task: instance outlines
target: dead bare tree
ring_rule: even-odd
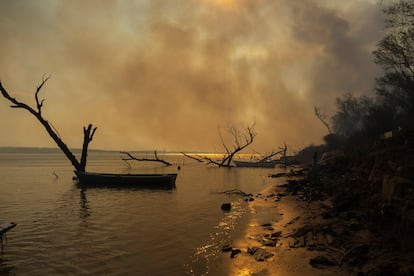
[[[331,129],[329,125],[326,121],[327,116],[325,115],[320,112],[320,108],[316,106],[314,106],[314,111],[317,118],[324,124],[327,129],[329,134],[333,133],[332,132]]]
[[[155,149],[154,154],[155,158],[139,158],[132,155],[131,153],[122,151],[119,153],[127,155],[129,157],[125,157],[121,159],[124,161],[128,161],[132,160],[137,161],[156,162],[158,162],[162,163],[167,166],[169,166],[173,165],[169,162],[159,158],[157,154],[157,152]]]
[[[273,149],[271,152],[264,155],[261,155],[261,158],[257,160],[257,163],[265,162],[270,160],[271,159],[275,156],[279,154],[283,153],[283,150],[277,151],[276,153]]]
[[[281,158],[283,161],[285,166],[287,166],[287,155],[286,157],[287,149],[287,145],[284,141],[284,146],[283,148],[279,147],[279,149],[281,149],[282,156]]]
[[[205,162],[204,161],[201,156],[197,155],[194,156],[186,153],[185,152],[181,152],[181,154],[185,155],[184,156],[197,161],[198,162],[203,163],[201,162]]]
[[[92,140],[94,135],[97,128],[92,126],[92,124],[90,124],[86,127],[83,128],[84,137],[83,142],[82,151],[80,160],[78,160],[61,138],[58,133],[48,121],[44,118],[42,114],[42,110],[45,100],[46,99],[39,99],[39,94],[42,88],[45,84],[50,78],[50,76],[42,77],[42,82],[36,89],[35,94],[36,108],[33,108],[27,104],[19,101],[12,97],[0,82],[0,90],[3,97],[12,103],[11,108],[21,108],[26,110],[32,114],[42,125],[45,129],[49,135],[55,142],[69,160],[75,169],[75,170],[84,172],[86,168],[88,148],[89,144]]]
[[[253,143],[256,134],[254,130],[255,126],[255,122],[243,129],[235,125],[229,125],[227,129],[230,135],[233,139],[233,143],[231,147],[226,143],[219,127],[218,130],[221,142],[225,152],[220,160],[216,160],[206,155],[196,155],[195,157],[191,156],[190,158],[194,159],[200,162],[202,161],[208,164],[213,164],[219,167],[232,167],[232,161],[235,155]],[[182,153],[188,157],[190,155]]]

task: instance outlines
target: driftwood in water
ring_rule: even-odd
[[[204,162],[204,161],[201,156],[197,155],[193,156],[184,152],[182,152],[180,153],[184,155],[184,156],[197,161],[201,163]]]
[[[43,77],[41,84],[37,88],[34,95],[36,103],[36,107],[34,108],[24,103],[17,100],[9,94],[7,90],[3,86],[0,81],[0,90],[3,96],[7,100],[12,103],[11,108],[19,108],[27,110],[30,113],[40,122],[45,129],[49,135],[55,142],[69,160],[73,166],[77,171],[85,171],[86,167],[88,147],[90,142],[92,141],[94,135],[97,128],[92,126],[92,124],[90,124],[86,127],[83,128],[84,135],[81,158],[78,160],[69,148],[63,141],[56,130],[51,123],[50,123],[44,118],[42,114],[42,110],[45,100],[46,99],[39,99],[39,94],[42,88],[45,84],[50,78],[50,76],[46,77]]]
[[[167,166],[169,166],[173,165],[169,162],[159,158],[157,154],[157,152],[155,149],[154,153],[154,157],[156,158],[139,158],[132,155],[131,153],[122,151],[119,153],[127,155],[129,157],[122,158],[123,161],[129,161],[131,160],[145,162],[157,162],[162,163]]]
[[[232,162],[235,155],[253,143],[256,134],[254,130],[255,126],[255,121],[253,124],[249,125],[244,129],[242,130],[238,127],[234,125],[230,125],[227,130],[233,139],[233,143],[231,147],[226,144],[222,135],[220,128],[218,129],[221,142],[225,152],[219,160],[216,160],[206,155],[199,155],[193,156],[183,153],[183,155],[187,157],[198,161],[199,162],[206,162],[206,164],[211,164],[215,165],[219,167],[233,167]]]

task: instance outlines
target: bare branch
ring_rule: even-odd
[[[122,151],[120,153],[128,156],[128,158],[122,158],[123,161],[127,161],[131,160],[138,161],[144,162],[142,161],[151,162],[158,162],[162,163],[167,166],[171,166],[172,164],[169,162],[162,159],[158,158],[157,152],[155,149],[154,154],[155,158],[139,158],[132,155],[131,153]]]
[[[208,164],[212,164],[216,165],[220,167],[232,167],[232,161],[235,155],[250,145],[254,140],[256,133],[254,132],[255,122],[253,124],[248,126],[242,131],[234,125],[230,125],[227,130],[233,139],[233,146],[231,150],[224,140],[220,128],[218,128],[219,136],[223,147],[225,151],[225,153],[219,162],[207,156],[197,156],[198,159],[189,156],[189,155],[182,153],[186,156],[194,159],[200,162],[204,161]]]
[[[314,105],[314,110],[315,114],[320,121],[324,124],[327,129],[329,134],[333,133],[332,132],[331,129],[329,125],[326,121],[326,115],[321,114],[320,109],[319,107],[315,106]]]
[[[45,78],[45,76],[43,75],[41,84],[37,87],[35,94],[35,98],[37,107],[38,113],[41,114],[41,109],[43,106],[43,102],[44,104],[45,99],[41,99],[43,100],[39,101],[39,94],[42,88],[46,82],[50,79],[51,75]]]
[[[264,156],[259,160],[256,162],[264,162],[279,154],[283,153],[283,150],[281,150],[277,152],[272,151],[272,152]]]
[[[197,161],[201,163],[205,161],[201,159],[203,158],[202,157],[200,158],[199,159],[198,155],[193,156],[185,153],[183,152],[180,153],[184,155],[184,156]]]
[[[230,151],[228,147],[226,145],[223,138],[220,127],[218,127],[218,131],[219,135],[222,145],[227,153],[230,153]]]

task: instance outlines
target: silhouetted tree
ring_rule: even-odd
[[[400,0],[394,2],[383,10],[387,17],[386,22],[386,36],[378,43],[377,48],[373,53],[374,57],[374,61],[382,67],[384,72],[383,76],[379,77],[376,82],[376,90],[382,105],[387,106],[387,110],[393,109],[389,115],[393,115],[394,127],[400,124],[405,125],[413,125],[412,118],[414,111],[414,0]]]
[[[373,100],[367,96],[355,97],[351,94],[347,94],[342,98],[337,98],[336,102],[338,110],[332,117],[333,127],[335,134],[343,136],[348,137],[364,129],[367,123],[366,119],[373,104]]]
[[[314,106],[314,112],[316,116],[324,125],[327,129],[328,130],[328,134],[331,134],[332,132],[330,127],[326,120],[327,118],[327,116],[321,113],[320,108],[316,106]]]
[[[233,143],[230,147],[225,141],[221,132],[220,127],[218,130],[221,142],[225,152],[220,160],[216,160],[208,156],[204,155],[197,155],[193,156],[183,153],[184,156],[194,159],[200,162],[205,162],[208,164],[212,164],[216,165],[220,167],[232,167],[232,161],[235,155],[253,143],[256,134],[254,130],[255,126],[255,122],[243,129],[233,124],[228,126],[227,130],[230,135],[233,139]]]
[[[97,128],[92,126],[92,124],[90,124],[86,127],[83,128],[83,132],[84,136],[81,157],[79,161],[59,136],[57,131],[53,127],[42,115],[42,110],[44,103],[45,99],[39,99],[39,94],[42,88],[45,84],[50,78],[50,76],[47,77],[43,77],[41,84],[37,88],[35,92],[36,107],[34,108],[24,103],[17,100],[9,94],[7,90],[3,86],[0,81],[0,90],[3,97],[13,104],[10,106],[13,108],[21,108],[26,110],[32,114],[41,124],[45,129],[49,135],[55,142],[69,160],[73,166],[77,171],[85,171],[86,167],[87,159],[88,148],[89,144],[92,140],[94,135]]]

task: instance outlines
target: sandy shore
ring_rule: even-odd
[[[284,192],[284,188],[270,187],[258,196],[249,205],[252,218],[244,235],[241,239],[234,241],[231,247],[242,250],[230,263],[231,270],[230,275],[341,275],[341,270],[332,268],[318,269],[313,267],[309,264],[309,260],[314,257],[318,256],[318,252],[314,251],[310,251],[298,244],[294,237],[290,237],[298,229],[308,224],[311,219],[316,223],[324,205],[329,203],[323,202],[309,202],[300,200],[295,196],[284,196],[279,200],[277,195]],[[249,249],[260,248],[267,252],[269,257],[262,261],[257,261],[254,255],[248,253]],[[275,240],[276,244],[274,245],[267,239],[275,233],[277,237]],[[264,245],[267,241],[269,242],[268,246]]]
[[[306,193],[301,191],[296,194],[286,192],[286,187],[273,185],[254,197],[254,201],[249,202],[251,219],[245,232],[240,238],[233,241],[231,245],[232,251],[223,253],[230,270],[226,275],[238,276],[249,275],[393,275],[411,275],[414,270],[414,252],[403,252],[396,249],[392,242],[382,238],[371,230],[361,216],[352,211],[338,211],[334,209],[330,199],[321,198],[310,201],[306,199]]]

